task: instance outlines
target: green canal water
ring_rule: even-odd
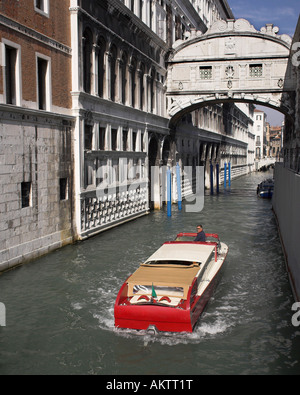
[[[206,195],[203,211],[195,213],[186,212],[184,205],[180,213],[175,205],[172,209],[172,217],[167,217],[166,210],[152,213],[139,219],[103,233],[86,241],[66,247],[53,253],[0,275],[0,302],[6,306],[6,326],[0,327],[0,375],[55,375],[172,375],[265,374],[269,375],[300,374],[300,327],[292,326],[292,306],[294,302],[286,272],[284,259],[270,200],[259,199],[256,194],[256,185],[271,174],[256,173],[232,181],[231,189],[226,191],[221,188],[220,195]],[[221,239],[228,244],[229,250],[223,275],[214,294],[192,334],[163,334],[159,336],[139,335],[133,330],[115,330],[113,313],[115,298],[124,280],[150,255],[166,240],[171,240],[181,231],[194,231],[197,223],[202,223],[205,231],[219,234]]]

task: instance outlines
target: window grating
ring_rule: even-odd
[[[250,77],[257,78],[262,77],[262,64],[253,64],[255,65],[250,65],[250,69],[249,67],[250,73]]]
[[[210,66],[201,66],[200,69],[200,78],[205,80],[212,79],[212,67]]]

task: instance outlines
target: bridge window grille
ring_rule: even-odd
[[[212,67],[210,66],[201,66],[200,69],[200,78],[206,80],[212,79]]]
[[[252,64],[254,65],[250,65],[250,77],[257,78],[262,77],[262,64]]]

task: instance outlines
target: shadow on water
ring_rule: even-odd
[[[206,194],[204,207],[201,212],[179,212],[176,205],[172,206],[172,218],[167,217],[166,210],[159,211],[99,235],[82,243],[66,247],[51,254],[0,276],[0,301],[5,303],[7,314],[7,327],[0,327],[0,343],[1,351],[0,374],[300,374],[300,331],[291,325],[293,299],[287,277],[282,251],[270,200],[259,199],[256,194],[256,185],[269,175],[263,174],[252,174],[232,181],[231,189],[212,196]],[[116,295],[125,279],[166,240],[171,240],[181,231],[194,231],[197,223],[202,223],[206,232],[216,232],[230,248],[223,275],[213,297],[208,304],[192,334],[163,334],[153,337],[132,330],[115,330],[113,312]]]

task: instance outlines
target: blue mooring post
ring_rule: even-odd
[[[211,190],[210,192],[212,196],[213,194],[213,165],[211,162],[210,167],[210,190]]]
[[[180,171],[180,167],[178,163],[177,163],[176,167],[177,185],[178,204],[178,210],[182,210],[182,204],[181,187],[181,182]]]
[[[228,166],[228,185],[230,189],[231,186],[231,164],[229,161]]]
[[[216,167],[216,186],[217,194],[219,194],[219,165],[217,162]]]
[[[227,175],[227,163],[224,163],[224,189],[226,189]]]
[[[172,214],[171,209],[171,172],[169,168],[167,171],[167,214],[169,218]]]

